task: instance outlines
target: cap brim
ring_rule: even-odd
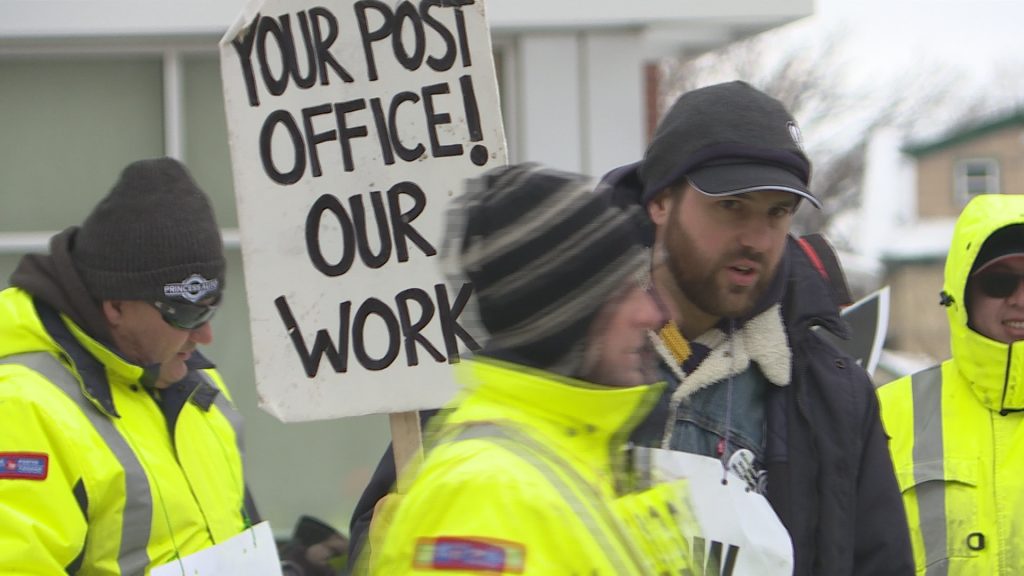
[[[977,276],[986,270],[999,263],[1015,258],[1024,258],[1024,251],[1019,250],[1014,252],[1005,253],[994,258],[988,260],[971,274],[971,277]]]
[[[799,176],[782,167],[763,163],[731,163],[727,164],[704,166],[691,171],[686,175],[691,184],[704,194],[716,196],[728,196],[760,191],[775,190],[789,192],[806,199],[817,208],[821,209],[821,203],[808,189]]]

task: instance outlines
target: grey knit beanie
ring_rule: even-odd
[[[637,206],[623,210],[610,204],[607,197],[593,193],[594,183],[583,176],[548,169],[536,164],[522,164],[495,169],[468,183],[466,193],[459,199],[458,218],[448,217],[449,233],[462,235],[449,258],[455,258],[465,277],[472,282],[477,298],[480,318],[490,337],[484,352],[502,353],[527,365],[571,376],[578,375],[589,327],[610,297],[626,286],[627,279],[647,269],[648,253],[642,246],[638,232],[643,216]]]
[[[224,288],[225,262],[222,240],[210,202],[181,163],[171,158],[139,160],[127,166],[110,192],[93,210],[76,233],[71,251],[73,262],[90,294],[98,300],[183,300],[191,302],[218,297]]]

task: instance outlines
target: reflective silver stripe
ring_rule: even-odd
[[[941,365],[914,375],[911,382],[914,420],[914,440],[913,451],[914,469],[919,518],[925,552],[926,576],[946,576],[948,572],[948,562],[937,562],[948,557],[947,548],[945,487],[943,470],[942,389]],[[932,478],[933,482],[920,483],[924,478]]]
[[[135,454],[111,420],[97,410],[95,406],[83,395],[79,381],[65,366],[47,352],[37,352],[0,358],[0,363],[22,365],[37,372],[59,388],[77,404],[117,459],[125,472],[125,505],[118,562],[121,575],[142,575],[150,562],[147,551],[152,521],[153,503],[147,476]]]
[[[243,419],[241,415],[228,399],[223,389],[218,386],[213,377],[208,374],[206,369],[196,371],[207,384],[215,389],[217,393],[214,397],[213,404],[226,418],[234,430],[239,457],[244,459]],[[242,502],[240,509],[246,527],[250,526],[260,518],[247,486],[236,477],[236,481],[241,482]],[[223,444],[218,441],[223,450]]]
[[[207,374],[205,370],[199,370],[198,373],[205,379],[208,384],[218,391],[213,403],[225,417],[229,422],[234,430],[236,438],[236,443],[240,454],[244,456],[243,420],[241,415],[227,398],[223,390],[221,390],[212,377]]]
[[[447,443],[471,439],[481,439],[490,441],[510,451],[540,471],[565,500],[577,516],[590,531],[615,568],[615,574],[630,574],[643,569],[644,564],[637,555],[631,539],[621,532],[621,523],[605,503],[603,498],[589,482],[552,450],[527,435],[512,429],[493,424],[475,424],[466,428],[452,438],[441,441]],[[624,548],[633,556],[629,561],[621,557],[609,540],[607,532],[602,526],[608,527],[614,532]],[[589,493],[589,503],[584,501],[565,479],[566,476],[580,489]],[[594,516],[601,516],[601,522]]]

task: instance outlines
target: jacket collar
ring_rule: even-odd
[[[88,400],[109,417],[120,417],[114,404],[110,386],[110,377],[136,382],[140,380],[144,373],[143,368],[126,362],[118,355],[89,336],[70,320],[66,321],[56,310],[41,300],[35,299],[35,308],[44,328],[73,366],[80,380],[83,393]]]
[[[985,337],[969,329],[954,332],[953,336],[956,364],[958,370],[982,405],[991,410],[1005,414],[1009,412],[1024,411],[1024,341],[1019,341],[1009,345]]]
[[[54,309],[43,301],[35,299],[36,311],[45,329],[71,362],[78,374],[85,397],[109,417],[120,418],[113,399],[109,378],[124,382],[136,382],[145,385],[147,381],[154,380],[159,366],[143,367],[129,362],[117,353],[91,337],[75,324],[62,316]],[[186,363],[189,369],[189,377],[198,369],[214,368],[213,364],[198,351],[194,351],[192,356]],[[216,392],[211,393],[201,387],[202,394],[200,406],[207,410]]]
[[[792,354],[781,313],[781,307],[777,304],[745,323],[741,328],[729,333],[714,328],[701,336],[694,342],[709,351],[706,356],[679,384],[672,395],[673,406],[696,391],[746,371],[751,363],[756,363],[768,381],[777,386],[787,386],[791,380]]]
[[[820,326],[842,338],[847,338],[849,333],[839,314],[839,305],[833,297],[833,288],[811,261],[796,239],[791,236],[788,239],[785,257],[789,262],[785,291],[781,300],[783,318],[792,342],[794,338],[802,337],[811,326]]]
[[[572,447],[573,452],[589,461],[598,460],[600,466],[611,466],[612,452],[622,446],[632,431],[654,406],[665,383],[619,388],[606,387],[495,359],[478,356],[476,360],[463,361],[458,367],[467,393],[459,404],[459,409],[448,421],[452,423],[483,420],[504,421],[514,424],[524,424]]]
[[[22,258],[10,278],[11,285],[19,287],[50,305],[68,318],[97,341],[110,343],[112,339],[99,303],[90,296],[73,263],[72,250],[78,227],[71,227],[50,238],[50,254],[30,254]]]

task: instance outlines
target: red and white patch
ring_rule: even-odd
[[[48,474],[48,455],[40,453],[0,453],[0,479],[14,479],[45,480]]]
[[[468,537],[447,537],[418,539],[413,559],[413,567],[419,570],[444,571],[469,571],[477,573],[505,573],[520,574],[524,572],[526,552],[524,544],[490,538]]]

